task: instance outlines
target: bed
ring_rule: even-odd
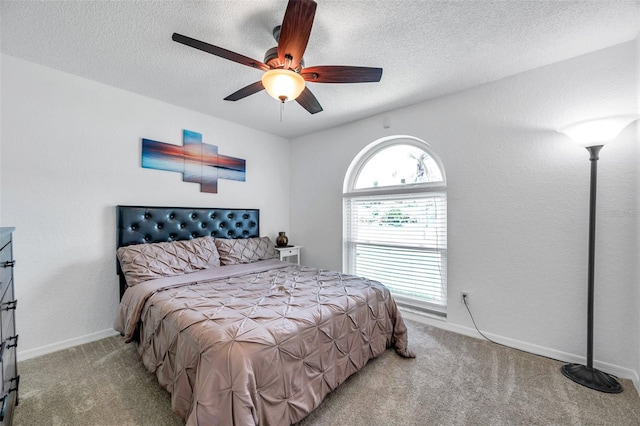
[[[170,394],[172,409],[190,425],[286,425],[300,421],[319,405],[326,395],[388,348],[394,348],[400,356],[411,358],[415,356],[408,348],[407,329],[392,297],[382,284],[359,277],[280,261],[269,238],[259,236],[259,210],[117,206],[117,252],[121,299],[114,327],[128,342],[135,341],[144,365]]]

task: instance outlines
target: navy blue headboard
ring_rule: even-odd
[[[117,247],[138,244],[174,241],[209,236],[216,238],[242,238],[259,237],[259,209],[236,209],[173,207],[123,206],[117,206]],[[120,298],[126,288],[126,282],[118,264],[117,270],[120,277]]]

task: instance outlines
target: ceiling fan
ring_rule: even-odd
[[[314,0],[289,0],[282,24],[274,28],[273,35],[279,45],[267,51],[263,62],[245,56],[177,33],[173,34],[172,39],[177,42],[247,66],[265,71],[261,80],[244,87],[228,96],[224,100],[237,101],[265,89],[273,97],[283,102],[295,100],[310,113],[314,114],[323,110],[320,104],[309,88],[305,86],[305,82],[320,83],[350,83],[379,82],[382,75],[382,68],[347,66],[314,66],[305,68],[303,57],[310,35],[317,5]]]

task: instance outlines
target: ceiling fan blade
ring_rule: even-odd
[[[226,97],[224,100],[231,101],[235,101],[239,100],[256,93],[264,89],[264,87],[261,80],[256,82],[251,84],[241,89]]]
[[[297,69],[299,66],[308,42],[314,19],[317,4],[312,0],[289,0],[280,31],[278,46],[278,55],[280,63],[285,65],[285,68]]]
[[[323,111],[323,109],[316,98],[310,90],[306,86],[303,91],[296,99],[297,102],[310,113],[313,114]]]
[[[269,66],[259,61],[231,51],[223,48],[176,33],[174,33],[171,38],[175,41],[200,50],[250,67],[259,69],[266,71],[270,69]]]
[[[317,83],[352,83],[375,82],[379,82],[382,75],[382,68],[359,67],[349,66],[315,66],[304,68],[300,73],[306,81]]]

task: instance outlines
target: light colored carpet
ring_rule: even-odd
[[[338,425],[591,425],[640,425],[640,397],[629,380],[621,380],[625,390],[620,394],[605,394],[582,387],[565,378],[559,370],[563,363],[413,322],[408,321],[410,347],[419,354],[416,359],[404,359],[389,350],[369,364],[329,395],[317,409],[301,422],[299,426]],[[181,425],[183,421],[171,412],[168,393],[157,384],[154,375],[147,372],[141,362],[133,344],[124,344],[122,338],[116,336],[19,363],[21,400],[15,412],[14,425],[155,425]]]

